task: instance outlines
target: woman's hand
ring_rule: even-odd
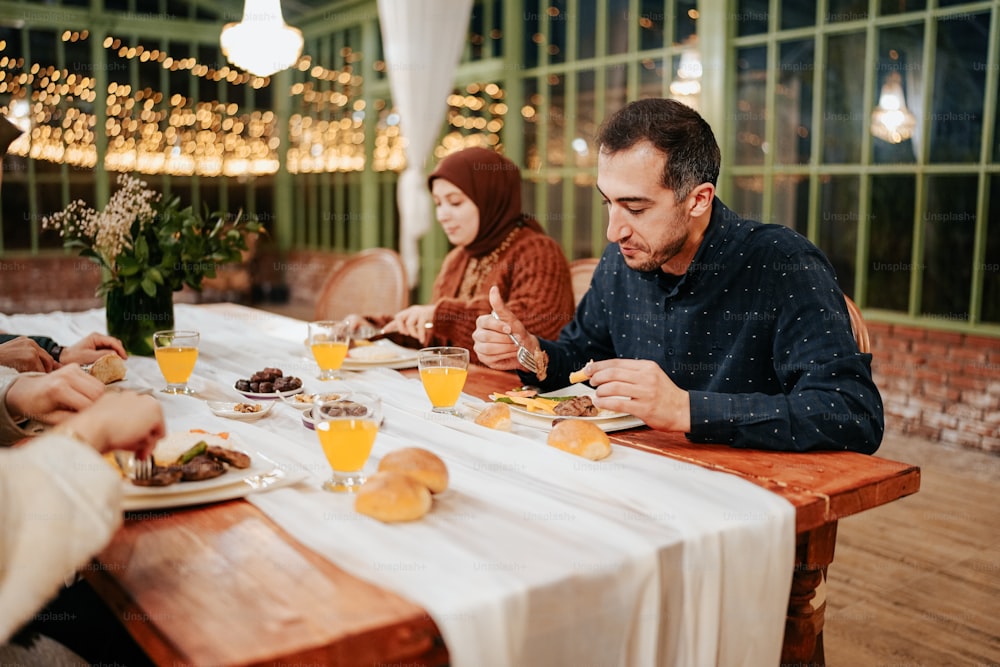
[[[150,455],[156,444],[165,434],[165,425],[160,405],[153,396],[137,394],[133,392],[114,392],[106,394],[90,407],[66,420],[62,425],[64,429],[74,432],[101,454],[110,450],[123,450],[134,451],[140,460]]]
[[[21,372],[42,372],[47,373],[59,367],[58,363],[35,341],[27,337],[18,337],[0,345],[0,365],[9,367]]]
[[[121,341],[114,337],[96,333],[92,333],[73,345],[64,348],[60,357],[59,362],[63,364],[74,363],[83,364],[92,363],[110,352],[116,354],[123,359],[129,358]]]
[[[48,424],[59,424],[74,414],[89,407],[105,393],[105,384],[84,371],[76,364],[70,364],[43,375],[27,375],[19,377],[12,382],[6,394],[6,404],[8,411],[16,421],[30,418]]]
[[[398,332],[418,340],[421,344],[426,345],[431,336],[436,308],[435,304],[419,305],[411,306],[396,314],[393,320],[384,327],[383,332]]]

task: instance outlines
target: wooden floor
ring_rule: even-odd
[[[887,436],[877,455],[918,465],[922,468],[921,490],[917,494],[840,522],[835,558],[828,575],[826,624],[824,636],[827,664],[831,667],[997,667],[1000,663],[1000,457],[899,436]]]

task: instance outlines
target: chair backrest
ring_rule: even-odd
[[[575,303],[578,304],[589,287],[594,270],[599,262],[599,258],[585,258],[572,261],[569,265],[570,269],[571,282]]]
[[[395,314],[409,305],[409,291],[404,264],[396,251],[386,248],[372,248],[354,254],[333,269],[325,281],[316,302],[315,319],[341,319],[350,314],[367,315]]]
[[[870,353],[871,348],[868,330],[860,309],[850,297],[844,295],[850,319],[851,326],[859,349],[862,353]]]

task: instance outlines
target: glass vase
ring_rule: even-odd
[[[120,339],[130,355],[154,356],[153,335],[156,331],[174,329],[173,293],[169,286],[158,286],[156,293],[152,296],[147,295],[141,288],[128,295],[121,289],[113,289],[106,294],[106,320],[108,334]]]

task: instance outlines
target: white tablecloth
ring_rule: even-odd
[[[604,461],[590,462],[544,446],[545,433],[522,429],[517,435],[492,431],[460,419],[433,415],[419,382],[384,368],[348,374],[347,385],[382,395],[386,420],[374,446],[371,467],[387,452],[403,446],[421,446],[436,452],[448,465],[452,484],[422,521],[387,526],[353,512],[352,498],[323,491],[319,485],[330,472],[313,432],[301,426],[301,412],[282,404],[252,426],[272,433],[281,458],[308,477],[302,483],[251,496],[249,500],[297,539],[352,574],[399,593],[425,608],[441,629],[454,665],[674,665],[681,667],[778,664],[794,556],[794,508],[783,499],[739,478],[620,446]],[[201,351],[192,383],[200,398],[160,396],[169,419],[189,423],[192,411],[202,411],[208,427],[226,428],[200,402],[201,398],[239,400],[232,383],[267,365],[303,378],[309,391],[325,390],[304,346],[305,323],[243,308],[176,306],[176,327],[198,329],[202,335]],[[49,335],[66,345],[93,330],[104,331],[102,310],[71,314],[0,316],[0,330]],[[159,387],[163,382],[153,359],[134,358],[129,360],[129,383]]]

